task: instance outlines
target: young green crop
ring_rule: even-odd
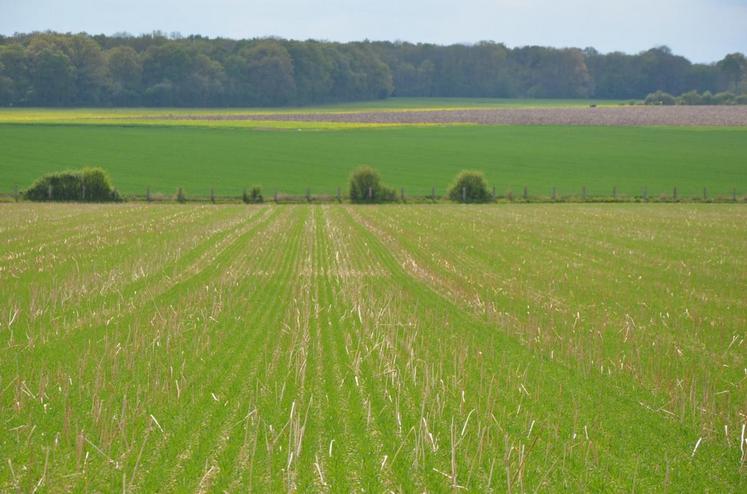
[[[0,414],[4,420],[0,435],[0,491],[234,492],[239,491],[571,491],[684,490],[733,492],[745,489],[745,459],[739,447],[744,419],[747,251],[744,207],[722,205],[322,206],[56,205],[0,205]]]
[[[589,196],[611,196],[615,187],[618,195],[655,197],[663,194],[670,197],[677,186],[679,197],[702,197],[706,187],[709,197],[731,197],[734,188],[740,197],[747,191],[747,173],[743,164],[747,151],[747,132],[739,129],[470,126],[372,128],[349,130],[255,130],[228,128],[0,125],[0,149],[4,149],[0,174],[0,192],[11,193],[16,183],[22,189],[43,173],[94,164],[106,168],[121,194],[163,193],[170,196],[181,186],[190,194],[206,197],[213,188],[217,194],[240,198],[243,188],[260,182],[267,198],[275,193],[335,195],[338,186],[345,191],[351,171],[363,163],[375,167],[390,186],[409,195],[429,196],[435,186],[437,196],[444,196],[454,176],[464,168],[484,171],[489,187],[495,186],[497,195],[520,197],[526,185],[529,195],[549,197],[554,187],[558,196],[580,195],[584,186]]]

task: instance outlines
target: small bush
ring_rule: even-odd
[[[701,94],[694,90],[684,93],[676,98],[676,104],[681,105],[730,105],[739,104],[739,97],[730,92],[721,92],[714,95],[709,90]],[[662,104],[656,102],[659,100],[654,96],[658,94],[667,94],[659,92],[650,94],[646,104]]]
[[[449,199],[456,202],[477,203],[483,203],[491,201],[492,198],[483,174],[476,171],[462,171],[456,178],[454,182],[450,187],[448,193]]]
[[[260,203],[265,202],[259,186],[253,186],[248,193],[245,188],[242,195],[242,200],[245,204],[256,203]]]
[[[703,97],[695,90],[684,93],[677,98],[677,103],[683,105],[703,105]]]
[[[747,94],[744,94],[736,96],[735,100],[735,104],[742,105],[747,105]]]
[[[102,168],[85,168],[78,170],[70,170],[47,174],[36,180],[23,194],[26,199],[34,201],[70,201],[103,202],[120,201],[120,197],[113,186],[107,173]]]
[[[676,101],[675,97],[668,93],[659,90],[654,93],[650,93],[646,98],[644,102],[645,105],[655,105],[668,106],[675,105]]]
[[[721,92],[713,95],[714,103],[718,105],[734,105],[736,97],[733,93],[729,92]]]
[[[396,194],[394,190],[383,185],[379,174],[376,170],[368,166],[362,166],[355,170],[350,177],[350,198],[353,203],[366,203],[389,202],[396,200]]]

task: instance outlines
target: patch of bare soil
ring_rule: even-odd
[[[622,106],[616,107],[530,108],[431,110],[358,112],[354,113],[308,113],[209,115],[182,115],[172,117],[176,119],[199,120],[226,120],[287,121],[398,124],[460,124],[507,125],[567,125],[590,126],[730,126],[734,127],[747,126],[747,106]]]

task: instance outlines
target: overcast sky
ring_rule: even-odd
[[[516,46],[531,44],[560,47],[594,47],[603,52],[619,50],[632,53],[663,44],[696,62],[713,62],[734,51],[747,52],[747,0],[0,0],[0,34],[46,30],[113,34],[117,32],[147,33],[153,30],[241,38],[271,35],[297,39],[311,38],[340,41],[368,39],[447,43],[493,40]]]

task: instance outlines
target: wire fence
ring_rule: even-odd
[[[555,186],[545,192],[533,190],[525,186],[517,192],[511,190],[499,194],[493,186],[488,202],[497,203],[687,203],[747,203],[747,195],[740,193],[736,187],[727,192],[722,191],[712,192],[705,186],[699,194],[683,193],[675,186],[671,190],[652,192],[645,186],[637,195],[621,191],[616,187],[611,187],[608,194],[592,193],[584,186],[574,191],[562,190]],[[313,192],[310,187],[302,194],[293,194],[276,192],[258,197],[250,197],[245,190],[234,195],[216,194],[212,188],[207,194],[188,194],[180,187],[175,194],[152,192],[149,187],[141,194],[119,194],[122,202],[149,203],[188,203],[219,204],[262,203],[270,202],[280,204],[320,203],[327,204],[352,202],[349,196],[340,188],[331,193]],[[387,202],[421,204],[428,204],[450,202],[470,202],[465,189],[456,201],[451,201],[446,194],[440,193],[436,187],[432,187],[430,194],[408,194],[404,188],[400,188],[392,201],[361,201],[365,202]],[[9,192],[0,192],[0,202],[22,202],[26,201],[19,187],[15,187]],[[48,202],[61,202],[52,200],[52,191],[50,190]],[[72,202],[89,202],[87,201],[68,201]]]

